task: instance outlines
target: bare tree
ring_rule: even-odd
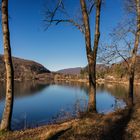
[[[135,75],[136,61],[138,50],[140,35],[140,0],[129,0],[125,2],[126,6],[126,9],[134,16],[131,16],[131,19],[127,22],[129,23],[123,24],[125,25],[119,27],[120,31],[116,34],[118,35],[120,40],[123,40],[124,44],[126,44],[127,48],[127,52],[126,49],[121,49],[123,50],[117,49],[117,46],[115,46],[117,52],[123,59],[126,62],[128,70],[129,80],[129,102],[131,106],[133,104],[134,86],[134,79]],[[124,50],[123,51],[123,52],[120,51]]]
[[[4,58],[6,70],[6,97],[4,111],[2,118],[1,124],[0,126],[0,130],[4,130],[5,131],[10,130],[11,116],[12,118],[13,101],[14,85],[14,78],[13,67],[11,54],[10,39],[9,27],[8,16],[8,0],[2,0],[2,22],[3,38],[4,54]]]
[[[92,50],[91,41],[91,35],[90,31],[89,18],[88,14],[85,0],[80,0],[81,4],[82,13],[83,17],[84,26],[85,30],[85,36],[86,48],[88,63],[89,82],[92,93],[92,94],[96,95],[96,60],[98,47],[100,35],[99,24],[100,26],[100,14],[101,4],[101,0],[97,0],[96,3],[96,19],[95,23],[96,21],[95,29],[94,42],[94,46]],[[95,110],[95,109],[93,104],[94,103],[89,101],[89,111],[91,110]],[[93,98],[88,98],[91,99]]]
[[[96,60],[98,47],[99,43],[100,33],[100,16],[101,6],[102,0],[88,0],[86,3],[86,0],[80,0],[81,10],[82,11],[78,14],[81,15],[77,18],[72,18],[68,13],[64,3],[63,0],[58,0],[58,1],[54,10],[50,10],[48,9],[45,14],[45,20],[44,20],[47,26],[47,29],[51,24],[55,23],[55,25],[57,25],[61,23],[69,23],[76,27],[83,33],[85,37],[86,47],[86,51],[88,62],[89,83],[90,86],[89,105],[88,107],[89,111],[96,111]],[[91,35],[89,17],[95,6],[96,8],[96,15],[94,40],[94,44],[92,48]],[[62,18],[57,18],[57,16],[56,16],[58,11],[62,13],[63,14]],[[87,5],[88,3],[88,7]]]
[[[124,66],[127,68],[129,85],[129,104],[131,105],[133,104],[134,80],[135,75],[136,61],[137,55],[139,52],[138,45],[139,47],[140,29],[140,1],[138,0],[126,0],[125,3],[125,10],[130,13],[129,14],[127,18],[124,22],[119,23],[117,27],[115,28],[111,34],[111,37],[113,41],[110,45],[100,48],[103,49],[100,53],[104,55],[105,56],[100,56],[100,60],[103,62],[107,62],[108,63],[112,62],[112,60],[116,59],[120,60],[120,58],[122,58],[126,65]],[[103,52],[105,53],[102,53]]]
[[[134,3],[135,1],[136,9],[136,20],[137,22],[136,27],[137,25],[136,30],[135,38],[134,47],[132,53],[131,61],[129,69],[129,91],[130,103],[133,103],[134,85],[134,81],[135,69],[137,53],[140,40],[140,0],[135,0]]]

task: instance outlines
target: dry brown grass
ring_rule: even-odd
[[[140,140],[140,96],[137,96],[135,105],[133,109],[133,113],[132,114],[131,119],[128,124],[125,131],[126,131],[125,134],[125,139],[128,140]]]

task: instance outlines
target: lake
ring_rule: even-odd
[[[88,99],[89,91],[87,86],[83,84],[65,83],[53,84],[37,82],[25,82],[23,83],[19,82],[15,82],[15,94],[13,111],[12,124],[12,129],[15,130],[29,128],[46,124],[54,123],[54,122],[66,119],[72,117],[76,117],[79,112],[82,111],[86,111],[87,109],[88,103]],[[97,87],[96,104],[97,112],[100,113],[106,113],[114,111],[119,108],[124,108],[126,104],[123,100],[124,99],[125,99],[127,95],[127,91],[125,87],[119,85],[115,85],[107,84],[105,85],[98,85]],[[2,114],[4,106],[5,96],[5,90],[4,83],[0,83],[0,119],[2,118]]]

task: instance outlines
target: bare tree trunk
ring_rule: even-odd
[[[2,23],[3,37],[4,53],[4,58],[6,70],[6,97],[4,111],[2,118],[1,124],[0,126],[0,130],[4,130],[6,131],[10,129],[11,117],[12,117],[13,101],[14,79],[13,67],[11,54],[10,39],[9,27],[8,18],[8,0],[2,0]]]
[[[90,86],[89,89],[89,96],[88,107],[88,111],[91,112],[97,112],[96,107],[96,94],[94,94],[95,90],[93,86]]]
[[[135,39],[134,49],[133,49],[131,61],[129,71],[129,102],[131,106],[133,103],[134,86],[134,81],[136,62],[137,53],[140,39],[140,0],[135,0],[136,4],[137,16],[137,28],[136,32]]]
[[[91,35],[90,30],[89,17],[87,11],[86,3],[85,0],[80,0],[82,12],[84,25],[85,29],[85,34],[86,48],[88,63],[89,80],[90,91],[89,102],[89,111],[92,110],[96,110],[96,106],[95,106],[96,99],[95,100],[96,95],[96,59],[98,47],[100,35],[100,29],[99,31],[100,21],[100,16],[101,4],[101,0],[97,0],[96,7],[96,22],[95,20],[96,24],[95,29],[94,42],[94,46],[92,51],[91,42]],[[91,98],[90,100],[90,96],[91,97],[94,97],[94,100]],[[93,95],[94,96],[91,96],[91,90]],[[95,102],[92,103],[92,101],[94,101],[95,101]]]

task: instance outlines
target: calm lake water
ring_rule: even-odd
[[[88,103],[88,88],[83,84],[84,85],[72,84],[47,84],[36,82],[27,82],[23,83],[17,82],[15,84],[15,96],[13,112],[12,123],[12,129],[23,129],[37,126],[54,122],[62,119],[66,119],[69,117],[75,117],[79,111],[86,111]],[[110,84],[106,85],[101,85],[97,86],[96,105],[98,113],[106,113],[111,112],[119,108],[124,108],[125,104],[126,103],[122,100],[127,97],[125,96],[127,95],[127,91],[124,87],[117,85],[113,85]],[[4,84],[0,82],[0,119],[1,119],[4,106],[5,93]]]

